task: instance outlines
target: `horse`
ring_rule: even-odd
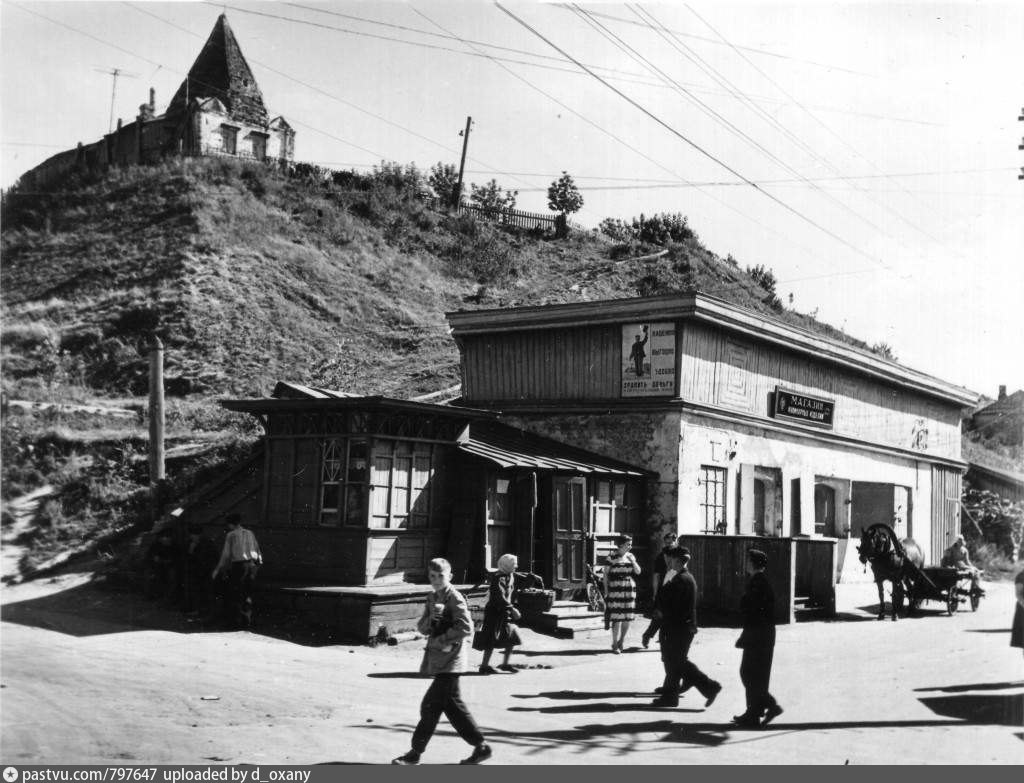
[[[870,563],[879,594],[879,611],[878,620],[885,620],[885,610],[883,582],[889,580],[892,584],[892,620],[896,622],[898,609],[902,607],[905,589],[915,571],[923,565],[923,555],[920,548],[914,540],[909,538],[900,541],[895,532],[888,524],[874,524],[862,531],[861,542],[858,548],[859,558],[862,563]]]

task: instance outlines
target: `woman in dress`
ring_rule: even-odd
[[[493,674],[500,670],[512,673],[518,672],[509,662],[513,647],[521,644],[521,639],[515,622],[520,618],[520,613],[515,604],[521,587],[516,570],[518,565],[517,556],[510,554],[503,554],[498,561],[498,571],[491,577],[488,601],[485,607],[482,630],[475,636],[473,648],[484,653],[479,670],[481,674]],[[496,669],[490,666],[490,660],[495,647],[504,647],[504,660]]]
[[[604,572],[604,585],[607,615],[611,627],[612,637],[612,652],[617,655],[623,651],[624,641],[634,617],[636,601],[636,591],[634,578],[642,572],[631,550],[633,540],[627,535],[620,535],[615,541],[617,549],[608,559]]]

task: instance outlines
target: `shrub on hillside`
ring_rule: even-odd
[[[419,198],[426,194],[427,188],[426,179],[423,173],[412,163],[403,165],[393,161],[382,161],[380,165],[374,166],[371,176],[373,184],[388,186],[404,196],[409,196]]]
[[[443,204],[451,204],[454,199],[455,191],[458,185],[458,173],[454,165],[439,162],[431,168],[428,183],[436,198]]]
[[[620,219],[608,218],[604,218],[599,225],[598,229],[601,233],[617,242],[629,242],[633,237],[632,227]]]
[[[483,186],[471,185],[471,193],[470,200],[472,204],[484,210],[496,212],[515,208],[519,191],[506,191],[497,184],[496,180],[492,179]]]
[[[54,327],[40,322],[5,323],[0,334],[0,345],[5,353],[34,354],[46,354],[55,352],[60,346],[60,334]]]
[[[633,233],[639,241],[663,246],[671,242],[683,242],[696,240],[696,235],[688,225],[687,217],[679,213],[659,213],[648,217],[641,215],[639,219],[634,219],[632,225]]]

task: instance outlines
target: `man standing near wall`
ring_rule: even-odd
[[[219,562],[213,571],[212,577],[215,581],[220,573],[226,572],[228,576],[227,604],[225,613],[228,626],[250,628],[252,623],[252,591],[257,571],[263,560],[258,543],[253,533],[241,525],[241,516],[235,512],[225,516],[225,522],[228,530]]]
[[[676,572],[675,576],[663,585],[656,599],[655,618],[661,621],[659,638],[665,675],[661,694],[652,704],[659,707],[677,707],[680,693],[695,686],[705,698],[705,707],[711,706],[723,686],[702,672],[688,657],[689,650],[698,628],[696,615],[697,599],[696,582],[687,568],[690,557],[689,550],[684,547],[668,547],[664,552],[668,569]]]

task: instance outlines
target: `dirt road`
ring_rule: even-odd
[[[873,586],[841,585],[839,621],[803,623],[780,628],[772,687],[786,711],[767,731],[731,729],[729,719],[744,708],[735,629],[702,629],[693,648],[692,659],[726,687],[716,703],[706,711],[699,696],[687,694],[678,710],[650,708],[651,690],[661,679],[657,649],[610,656],[604,637],[568,642],[525,632],[526,645],[512,661],[523,668],[518,674],[463,677],[463,695],[495,750],[493,763],[574,764],[754,763],[1024,763],[1024,661],[1019,650],[1007,646],[1013,587],[996,583],[977,611],[948,616],[933,603],[920,618],[877,622],[872,617]],[[420,642],[377,648],[324,645],[247,632],[198,632],[180,617],[134,595],[97,590],[78,575],[4,588],[2,594],[2,728],[0,756],[7,763],[81,763],[268,764],[385,763],[406,749],[426,681],[415,676],[420,654]],[[468,754],[444,719],[423,763],[450,763]],[[637,645],[642,627],[634,627],[630,641]]]

